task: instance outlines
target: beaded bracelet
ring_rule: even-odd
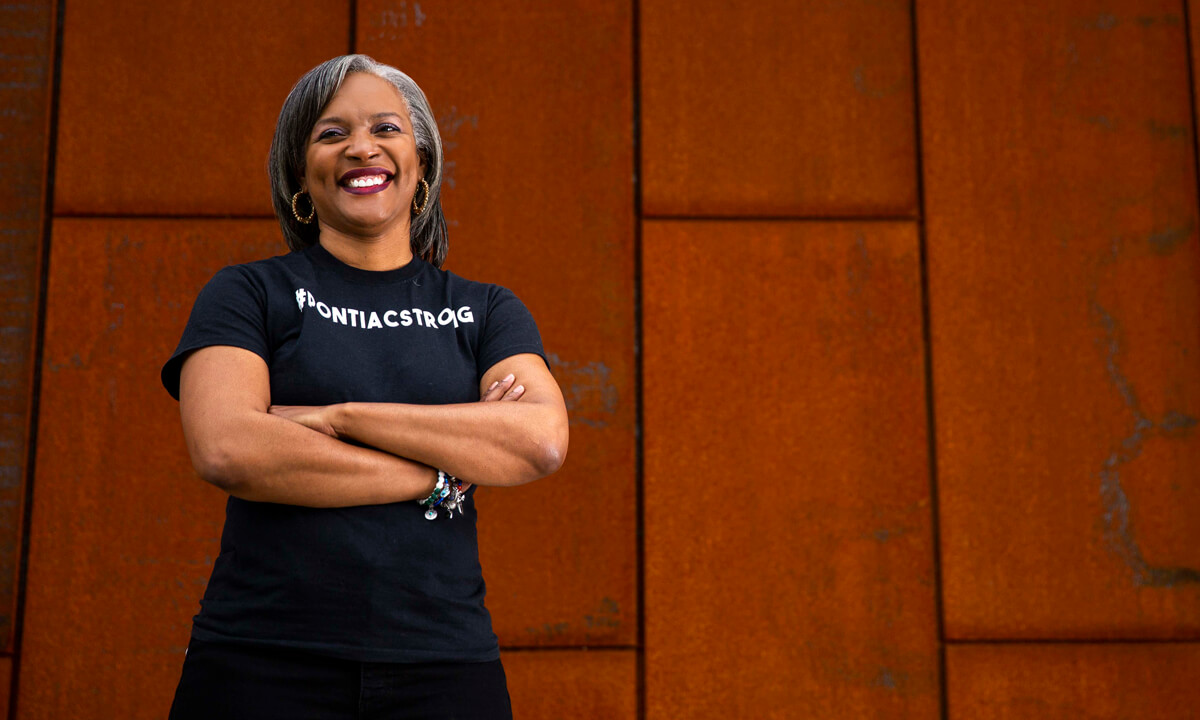
[[[454,511],[464,512],[462,506],[466,499],[465,494],[462,490],[462,481],[455,477],[439,469],[437,482],[430,496],[418,503],[426,508],[425,518],[429,520],[437,520],[439,507],[446,509],[448,518],[453,518]]]
[[[419,501],[419,505],[426,506],[433,502],[441,496],[441,492],[444,488],[446,484],[446,475],[441,471],[439,471],[437,481],[433,490],[430,496],[423,500]]]

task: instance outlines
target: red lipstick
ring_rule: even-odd
[[[394,173],[382,167],[368,167],[364,168],[355,168],[348,171],[339,178],[338,183],[341,188],[350,194],[371,194],[380,192],[390,186]],[[359,179],[371,179],[375,182],[366,181],[352,184],[350,182]]]

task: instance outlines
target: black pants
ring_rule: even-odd
[[[284,649],[202,641],[191,638],[170,715],[170,720],[275,720],[379,720],[406,719],[511,720],[512,714],[504,670],[500,660],[482,663],[380,663],[343,660]]]

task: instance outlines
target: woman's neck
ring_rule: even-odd
[[[408,264],[413,257],[407,231],[403,234],[395,233],[382,237],[359,237],[347,235],[323,226],[320,233],[319,242],[327,251],[346,264],[363,270],[376,271],[392,270]]]

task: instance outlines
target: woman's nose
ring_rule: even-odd
[[[346,150],[347,156],[356,159],[367,159],[375,156],[379,154],[378,146],[375,138],[372,133],[364,131],[359,131],[352,133]]]

